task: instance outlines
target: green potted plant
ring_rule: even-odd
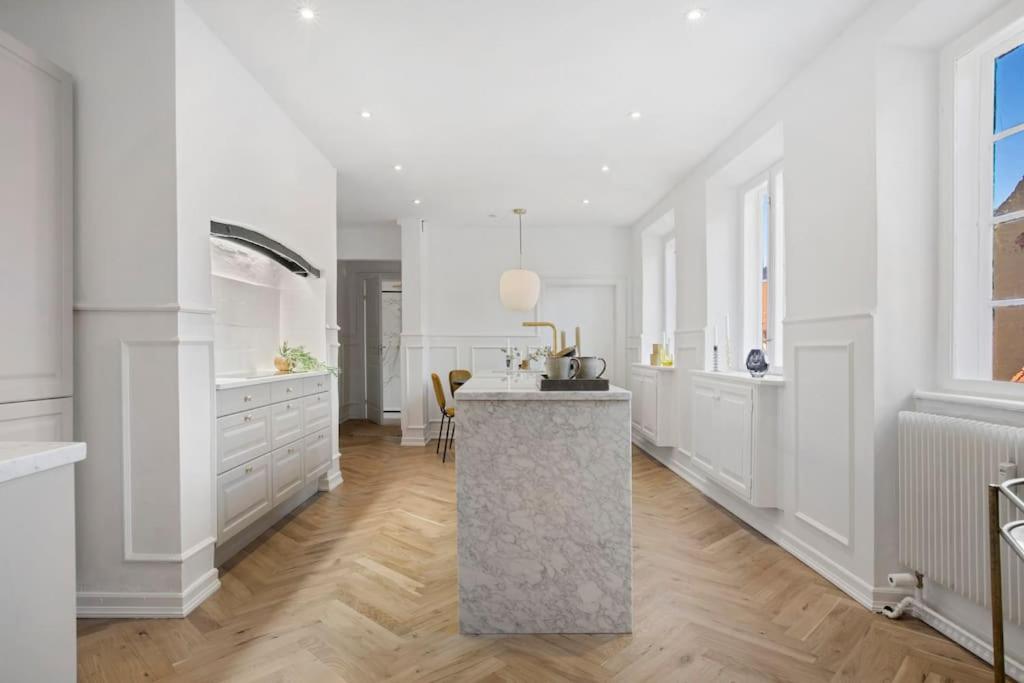
[[[281,345],[274,360],[275,367],[280,373],[321,371],[325,371],[337,377],[337,368],[327,364],[314,356],[301,345],[291,346],[285,341]]]

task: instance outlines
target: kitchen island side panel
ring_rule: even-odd
[[[632,563],[630,401],[624,400],[489,400],[459,401],[458,414],[457,494],[460,630],[465,633],[626,633],[632,629]]]

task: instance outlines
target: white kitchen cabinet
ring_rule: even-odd
[[[694,466],[724,488],[756,507],[778,507],[778,453],[780,437],[780,391],[783,385],[781,378],[772,377],[757,379],[738,373],[721,373],[694,371],[691,394],[693,445],[691,459]]]
[[[57,399],[14,403],[0,405],[0,441],[35,441],[54,442],[65,441],[71,438],[72,430],[72,398]]]
[[[271,435],[270,408],[264,407],[220,418],[217,423],[218,473],[223,473],[269,451],[271,447]]]
[[[675,402],[674,397],[675,368],[655,367],[636,363],[631,369],[632,413],[632,423],[634,436],[639,436],[656,446],[666,447],[675,445],[676,426],[673,414]]]
[[[295,442],[287,446],[279,448],[271,453],[272,504],[276,506],[301,488],[304,482],[303,459],[303,446],[301,442]]]
[[[304,451],[304,463],[305,479],[307,483],[314,480],[329,469],[331,458],[331,441],[327,430],[323,430],[318,433],[306,437],[303,447]]]
[[[271,417],[271,447],[277,449],[301,437],[303,433],[303,414],[302,405],[299,399],[275,404],[270,407]]]
[[[0,403],[67,397],[72,394],[72,298],[73,134],[72,80],[69,75],[0,32],[0,88],[3,104],[0,109],[0,220],[4,246],[3,265],[0,269],[0,316],[6,333],[0,335]]]
[[[264,455],[219,476],[217,482],[218,518],[218,541],[223,542],[246,527],[272,508],[272,484],[269,455]]]
[[[331,413],[328,374],[311,372],[308,376],[294,375],[273,376],[243,380],[222,379],[217,391],[217,473],[218,545],[222,545],[278,506],[293,498],[303,490],[314,491],[309,485],[330,469],[334,456],[330,435]]]

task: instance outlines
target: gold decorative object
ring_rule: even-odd
[[[292,366],[290,362],[282,356],[275,356],[274,361],[274,365],[276,370],[280,373],[290,373],[292,370]]]

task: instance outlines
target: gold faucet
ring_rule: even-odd
[[[555,325],[550,322],[538,322],[529,321],[521,323],[525,327],[549,327],[552,331],[552,339],[551,352],[555,353],[559,350],[558,331]]]

